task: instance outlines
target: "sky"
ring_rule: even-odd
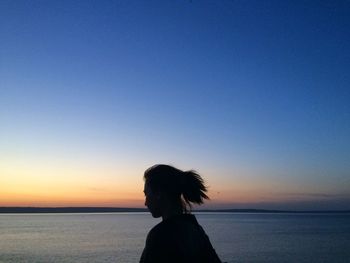
[[[333,1],[237,1],[233,0],[123,1],[17,1],[1,0],[0,8],[0,206],[103,206],[144,207],[143,184],[143,171],[156,163],[170,164],[184,170],[194,169],[203,176],[209,188],[210,201],[203,208],[260,208],[264,209],[325,210],[350,209],[350,2],[345,0]]]

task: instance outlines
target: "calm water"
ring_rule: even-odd
[[[0,215],[0,262],[118,262],[125,263],[138,262],[140,255],[142,251],[147,233],[159,220],[154,219],[147,213],[114,213],[112,214],[46,214]],[[197,214],[197,218],[208,234],[217,252],[223,261],[234,262],[350,262],[350,214],[224,214]]]

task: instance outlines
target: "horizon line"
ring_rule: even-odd
[[[108,207],[78,206],[56,207],[47,207],[25,206],[0,206],[0,213],[93,213],[128,212],[149,212],[148,208],[122,207]],[[350,213],[350,209],[338,210],[289,210],[269,209],[239,208],[230,208],[226,209],[194,209],[190,211],[195,212],[220,212],[243,213]]]

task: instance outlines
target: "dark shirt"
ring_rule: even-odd
[[[186,214],[172,217],[163,221],[154,227],[148,234],[145,247],[139,263],[210,263],[221,263],[221,262],[210,242],[208,237],[201,226],[198,223],[194,215]]]

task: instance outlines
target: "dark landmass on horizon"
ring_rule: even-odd
[[[0,213],[98,213],[133,212],[148,212],[147,208],[134,208],[112,207],[0,207]],[[257,209],[195,209],[191,212],[207,212],[230,213],[350,213],[350,210],[279,210]]]

